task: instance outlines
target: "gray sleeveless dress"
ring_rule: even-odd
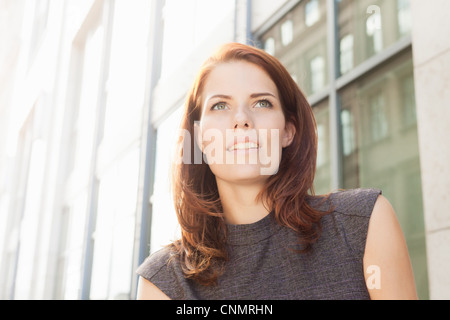
[[[254,224],[240,225],[228,225],[228,246],[230,259],[225,266],[225,271],[219,279],[217,286],[202,286],[189,279],[185,279],[176,258],[169,261],[170,249],[163,248],[147,258],[137,270],[138,274],[151,282],[172,299],[257,300],[337,299],[341,300],[350,299],[370,299],[364,278],[363,259],[369,221],[374,205],[381,191],[373,189],[356,189],[333,193],[329,198],[335,210],[322,218],[322,231],[320,239],[313,246],[309,253],[296,253],[289,248],[296,248],[297,236],[294,231],[276,223],[272,213]]]

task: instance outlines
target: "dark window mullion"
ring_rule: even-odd
[[[338,76],[339,60],[339,48],[337,18],[337,8],[335,0],[327,0],[327,15],[328,45],[328,56],[330,92],[329,97],[330,135],[330,162],[331,168],[330,187],[332,191],[343,187],[342,168],[340,122],[340,107],[338,99],[336,84],[336,80]]]

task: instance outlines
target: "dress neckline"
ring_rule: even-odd
[[[256,222],[249,224],[241,224],[237,225],[227,224],[227,229],[228,233],[227,240],[227,244],[236,246],[241,245],[250,245],[255,244],[270,237],[283,227],[277,223],[275,219],[273,211],[272,211],[263,218]]]

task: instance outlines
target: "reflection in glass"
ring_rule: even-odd
[[[343,152],[344,156],[348,156],[356,149],[355,140],[355,133],[354,129],[353,116],[350,109],[345,109],[341,111],[341,116],[342,138],[342,144]]]
[[[419,151],[418,147],[417,128],[413,119],[415,114],[412,110],[416,107],[414,102],[413,70],[411,52],[406,52],[378,70],[347,86],[339,92],[341,100],[341,140],[343,148],[342,157],[344,188],[372,187],[381,189],[392,204],[396,212],[406,238],[415,274],[419,297],[426,299],[428,295],[425,238],[422,198]]]
[[[264,50],[271,55],[274,55],[275,53],[275,42],[273,38],[271,37],[266,40],[264,44]]]
[[[380,52],[383,48],[382,20],[381,16],[381,12],[377,9],[366,19],[366,33],[369,39],[371,39],[368,44],[369,44],[371,55]],[[374,8],[378,8],[376,5]]]
[[[354,48],[354,38],[352,34],[347,34],[341,39],[340,44],[340,70],[341,74],[345,74],[353,68],[354,60],[354,56],[353,52]]]
[[[387,119],[385,101],[381,91],[374,94],[373,96],[369,97],[369,111],[370,115],[369,117],[370,121],[371,137],[374,142],[378,141],[388,136],[388,123]]]
[[[315,56],[310,62],[310,66],[311,86],[311,93],[315,93],[319,91],[324,86],[325,82],[325,76],[326,72],[325,65],[325,59],[321,56]]]
[[[353,48],[353,63],[351,68],[353,68],[395,43],[403,37],[409,35],[411,31],[411,19],[410,0],[336,0],[338,13],[337,18],[339,31],[338,36],[341,39],[340,48],[341,75],[349,71],[347,62],[350,59],[344,55],[349,54],[350,43]]]
[[[311,0],[306,4],[305,11],[305,25],[309,27],[313,25],[317,22],[318,22],[320,18],[319,1],[317,0]]]
[[[314,114],[316,119],[318,139],[316,173],[314,184],[315,194],[325,194],[331,192],[330,187],[331,183],[330,176],[330,142],[329,119],[329,109],[328,100],[326,100],[313,107]]]
[[[301,1],[278,22],[274,25],[259,38],[265,50],[279,59],[288,70],[292,76],[306,95],[310,95],[318,93],[326,87],[328,83],[328,70],[327,48],[326,1],[324,0],[313,0],[309,1]]]
[[[404,102],[403,105],[403,122],[405,126],[413,125],[416,124],[416,108],[414,90],[414,80],[412,75],[408,75],[401,80],[402,84],[402,97]]]
[[[281,41],[284,47],[290,44],[293,40],[293,24],[291,20],[286,20],[281,26]]]
[[[399,35],[403,36],[404,35],[409,34],[411,31],[412,26],[411,15],[410,0],[397,0],[398,12],[398,25]]]
[[[318,123],[317,126],[318,141],[317,160],[317,167],[321,167],[326,161],[326,140],[325,142],[326,136],[326,128],[324,124],[322,123]]]

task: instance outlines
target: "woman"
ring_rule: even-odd
[[[316,126],[312,110],[304,96],[285,68],[272,56],[259,49],[241,44],[231,43],[223,46],[205,62],[187,99],[182,128],[187,133],[180,143],[180,161],[176,162],[173,171],[173,189],[175,206],[181,229],[181,239],[153,254],[138,269],[139,278],[138,299],[417,299],[416,291],[407,248],[393,209],[378,189],[363,189],[343,191],[323,196],[314,196],[313,187],[317,145]],[[199,161],[199,152],[204,161]]]

